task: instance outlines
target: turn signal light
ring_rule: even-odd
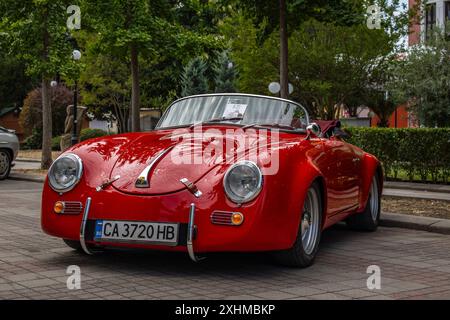
[[[242,224],[244,220],[244,218],[243,214],[235,212],[218,211],[214,211],[211,215],[210,219],[213,224],[225,225],[234,226],[238,226]]]
[[[65,207],[63,202],[59,201],[57,201],[54,206],[54,212],[58,214],[63,213],[64,211],[64,207]]]
[[[233,216],[232,214],[231,220],[232,224],[236,226],[241,225],[244,219],[243,215],[240,213],[233,213]]]

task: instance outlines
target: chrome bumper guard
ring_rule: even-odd
[[[199,257],[195,254],[193,246],[194,235],[195,231],[195,205],[193,202],[190,206],[188,227],[187,242],[187,248],[189,256],[192,261],[196,262],[200,261],[204,259],[203,257]],[[86,254],[92,255],[94,253],[86,246],[85,234],[91,202],[92,199],[89,196],[86,201],[85,208],[81,223],[80,230],[80,243],[83,250]]]
[[[205,258],[196,256],[195,252],[194,251],[193,244],[195,229],[195,204],[191,203],[190,207],[189,216],[188,228],[187,241],[187,249],[190,257],[192,261],[197,262],[202,260]]]
[[[86,224],[88,219],[88,216],[90,208],[91,200],[92,200],[89,196],[86,201],[85,208],[81,223],[80,230],[80,243],[83,250],[86,254],[92,255],[93,253],[88,248],[86,244],[85,237]]]

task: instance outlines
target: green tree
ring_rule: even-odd
[[[136,132],[140,130],[139,112],[141,103],[149,104],[154,103],[155,99],[163,97],[174,91],[180,92],[179,77],[184,65],[193,57],[201,55],[223,47],[221,40],[214,34],[215,23],[212,19],[210,12],[216,12],[213,5],[208,2],[197,0],[172,1],[158,0],[120,0],[99,2],[91,0],[83,0],[82,6],[86,23],[89,29],[97,32],[93,40],[96,44],[96,54],[101,53],[107,56],[114,56],[118,59],[128,61],[131,77],[130,85],[131,89],[131,130]],[[120,82],[127,84],[121,78]]]
[[[95,30],[98,34],[97,41],[99,51],[106,53],[111,53],[119,57],[127,58],[130,64],[131,80],[131,127],[132,131],[140,131],[140,119],[139,121],[140,99],[139,66],[139,54],[144,49],[151,51],[152,49],[151,44],[157,41],[154,36],[161,34],[160,30],[165,27],[167,23],[160,16],[164,15],[167,11],[167,6],[163,6],[161,1],[132,0],[116,1],[101,1],[83,0],[83,7],[85,14],[85,18],[89,26]]]
[[[352,9],[351,1],[345,2],[345,11],[335,1],[327,5],[319,1],[317,5],[325,5],[323,12],[344,13],[352,23],[345,20],[330,21],[326,15],[310,14],[321,19],[309,19],[290,29],[289,36],[289,79],[295,89],[291,98],[304,104],[310,111],[312,115],[326,119],[335,118],[341,109],[346,107],[353,115],[360,105],[372,105],[377,101],[375,93],[380,90],[381,80],[387,77],[384,73],[384,61],[392,57],[399,39],[407,32],[409,12],[394,16],[393,9],[401,5],[396,1],[387,2],[379,1],[381,8],[385,8],[386,16],[381,20],[381,29],[370,29],[366,27],[365,4],[358,5]],[[254,19],[248,19],[246,12],[238,12],[224,21],[222,29],[232,48],[231,55],[239,67],[239,90],[266,95],[268,84],[278,78],[278,58],[279,36],[277,30],[266,36],[267,20],[263,20],[259,23]]]
[[[41,167],[46,170],[52,164],[51,148],[52,126],[50,94],[50,80],[56,73],[65,76],[70,75],[75,70],[71,56],[72,47],[67,40],[67,31],[66,22],[68,17],[66,10],[71,1],[59,0],[42,0],[38,1],[28,0],[21,1],[9,0],[1,0],[0,5],[0,37],[1,51],[6,51],[25,62],[27,67],[27,73],[41,79],[42,96],[43,139]]]
[[[31,77],[26,74],[25,68],[22,62],[13,56],[6,55],[6,52],[0,52],[0,110],[5,107],[9,107],[15,105],[20,107],[27,93],[32,87],[35,81]]]
[[[223,51],[218,57],[217,61],[213,68],[215,73],[215,77],[214,81],[215,85],[215,93],[229,93],[236,92],[235,84],[237,76],[236,68],[234,64],[230,59],[227,51]]]
[[[396,67],[395,72],[396,76],[389,84],[389,89],[395,98],[396,102],[401,103],[407,102],[410,108],[420,121],[421,124],[430,127],[450,127],[450,41],[446,38],[445,33],[438,30],[430,39],[425,46],[418,45],[411,48],[403,61]]]
[[[182,90],[181,94],[183,97],[193,95],[200,94],[204,94],[209,92],[209,81],[206,74],[208,67],[207,63],[200,57],[196,57],[189,62],[186,66],[181,76]]]

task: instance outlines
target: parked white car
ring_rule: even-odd
[[[14,160],[16,159],[19,148],[19,141],[16,135],[14,130],[7,129],[0,126],[0,180],[6,179],[9,175],[11,169],[14,165]]]

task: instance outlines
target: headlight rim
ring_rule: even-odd
[[[53,190],[58,193],[66,193],[70,191],[75,188],[76,185],[80,182],[83,172],[83,163],[81,158],[77,155],[73,153],[68,153],[60,155],[54,162],[53,162],[48,171],[48,179],[49,185],[52,189]],[[52,171],[54,167],[54,166],[57,162],[58,161],[66,157],[72,157],[72,158],[77,164],[79,169],[78,169],[75,182],[71,185],[69,187],[63,188],[58,188],[53,185],[52,180]]]
[[[253,201],[260,193],[262,189],[263,185],[263,177],[262,172],[258,165],[255,162],[247,160],[243,160],[235,163],[228,168],[223,178],[223,187],[226,195],[229,200],[239,205]],[[244,165],[255,169],[258,175],[258,179],[259,179],[256,192],[254,192],[252,196],[244,199],[238,199],[231,197],[229,192],[227,192],[228,189],[227,184],[227,180],[230,173],[236,167]]]

